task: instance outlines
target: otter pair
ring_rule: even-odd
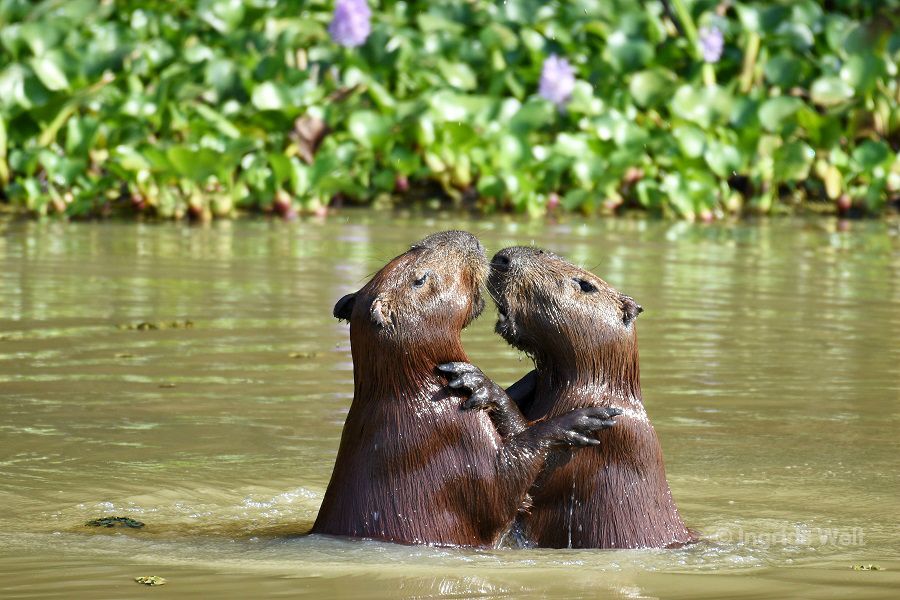
[[[534,248],[507,248],[491,261],[488,284],[496,300],[500,316],[496,329],[508,342],[533,356],[537,368],[505,392],[469,363],[460,341],[460,331],[483,311],[482,285],[489,269],[484,249],[475,237],[465,232],[451,231],[431,235],[386,265],[360,291],[340,298],[333,315],[349,321],[354,369],[354,397],[343,431],[334,471],[312,532],[437,545],[496,547],[514,527],[530,545],[550,547],[659,547],[688,543],[694,538],[681,521],[667,485],[659,444],[641,403],[637,350],[633,321],[642,308],[598,278],[552,254]],[[530,493],[531,510],[520,511]]]

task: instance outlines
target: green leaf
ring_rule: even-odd
[[[551,103],[544,101],[535,99],[522,104],[518,111],[512,117],[509,122],[509,127],[511,131],[518,133],[526,133],[538,129],[547,125],[552,122],[556,114],[556,110]]]
[[[717,86],[705,86],[701,88],[696,88],[689,85],[682,85],[675,93],[670,105],[676,116],[695,123],[706,129],[715,123],[723,121],[729,116],[733,107],[733,99],[728,92]]]
[[[852,98],[854,94],[853,88],[840,78],[832,76],[820,77],[820,78],[813,82],[810,92],[813,102],[820,105],[827,106],[832,106],[840,104]]]
[[[555,148],[561,155],[573,158],[582,158],[591,153],[587,140],[584,135],[576,134],[561,133],[557,136]]]
[[[802,181],[808,177],[810,167],[815,157],[815,151],[806,143],[799,141],[794,141],[785,144],[776,150],[773,156],[774,177],[776,181]]]
[[[438,69],[444,79],[450,86],[466,91],[475,89],[477,82],[475,74],[467,64],[462,62],[451,62],[443,60],[438,60]]]
[[[464,121],[472,123],[486,123],[488,113],[495,102],[491,97],[460,94],[447,90],[441,90],[427,97],[431,114],[436,121]]]
[[[375,148],[384,144],[389,137],[391,124],[389,119],[373,111],[358,111],[351,114],[348,124],[348,130],[355,140],[367,148]]]
[[[882,177],[878,177],[873,180],[866,188],[864,199],[866,207],[869,212],[874,213],[882,209],[887,195],[885,192],[886,179]]]
[[[576,210],[590,204],[591,192],[579,189],[574,189],[565,194],[562,200],[562,206],[567,210]]]
[[[804,105],[800,99],[787,96],[779,96],[766,101],[760,106],[758,114],[760,122],[766,130],[777,133],[782,133],[793,127],[796,121],[796,114]]]
[[[767,62],[764,69],[765,77],[771,84],[785,89],[790,88],[799,84],[803,70],[803,63],[798,59],[790,55],[783,54],[774,57]]]
[[[269,164],[272,170],[278,185],[290,179],[292,170],[290,159],[283,154],[273,152],[267,156]]]
[[[657,106],[670,96],[675,80],[673,75],[668,71],[661,69],[651,69],[637,72],[633,75],[629,84],[629,90],[637,105],[644,108]]]
[[[592,86],[586,81],[577,80],[574,87],[571,98],[566,108],[569,113],[577,115],[596,115],[601,113],[603,109],[603,104],[602,100],[596,97]]]
[[[48,51],[58,45],[63,36],[63,31],[54,22],[40,21],[30,21],[21,25],[20,32],[21,36],[31,48],[32,53],[36,56],[41,56]]]
[[[26,68],[19,64],[14,64],[8,66],[4,71],[0,72],[0,105],[10,108],[18,104],[24,108],[32,107],[25,94],[25,79],[28,74]]]
[[[30,65],[41,82],[46,88],[52,91],[58,91],[68,89],[69,82],[64,72],[53,56],[49,54],[46,54],[35,58],[30,61]]]
[[[684,177],[679,172],[673,172],[665,175],[662,179],[660,188],[666,195],[672,205],[680,216],[689,219],[693,219],[695,215],[694,201],[690,194]]]
[[[214,87],[220,93],[224,93],[230,90],[238,84],[238,73],[236,65],[231,60],[223,59],[215,59],[207,63],[204,69],[206,83]]]
[[[244,17],[245,10],[243,0],[200,0],[197,10],[201,18],[212,27],[221,33],[227,34],[237,29]]]
[[[759,28],[762,33],[774,33],[776,30],[780,32],[782,27],[789,21],[790,8],[786,6],[774,5],[770,5],[761,8],[759,14]]]
[[[278,111],[289,105],[289,94],[283,86],[270,81],[259,83],[253,91],[251,99],[252,104],[259,110],[273,110]]]
[[[876,30],[872,28],[866,23],[856,23],[849,28],[842,42],[842,50],[850,55],[869,52],[875,49],[878,42],[878,37]]]
[[[114,148],[112,155],[117,164],[127,171],[136,172],[151,169],[151,163],[135,149],[130,146],[121,145]]]
[[[859,95],[864,95],[870,93],[885,74],[884,61],[870,53],[852,55],[841,69],[840,76],[843,81]]]
[[[653,46],[643,40],[631,39],[622,31],[617,31],[610,35],[607,41],[607,51],[610,61],[615,69],[621,71],[633,71],[641,68],[650,62],[654,55]]]
[[[422,12],[415,17],[420,30],[424,33],[431,34],[436,33],[451,36],[463,34],[465,28],[459,23],[434,13]]]
[[[885,162],[890,154],[890,149],[884,142],[878,141],[866,140],[855,149],[852,154],[853,160],[864,170],[871,170]]]
[[[717,141],[710,141],[704,154],[705,160],[715,174],[724,179],[730,177],[738,172],[743,167],[743,158],[740,151],[737,147]]]
[[[672,132],[680,147],[683,154],[691,158],[697,158],[703,155],[706,145],[706,135],[702,130],[696,127],[688,125],[674,127]]]
[[[211,123],[225,136],[233,139],[237,139],[241,137],[241,132],[234,124],[218,112],[211,108],[202,104],[198,104],[194,108],[202,117]]]
[[[535,53],[543,52],[545,41],[544,37],[534,30],[527,28],[522,28],[519,34],[524,45],[531,51]]]
[[[203,182],[211,176],[217,175],[224,169],[231,169],[231,165],[223,164],[221,153],[205,148],[196,149],[184,146],[174,146],[167,149],[166,156],[178,173],[197,182]]]

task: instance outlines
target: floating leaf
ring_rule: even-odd
[[[840,104],[852,98],[854,94],[853,88],[841,78],[832,76],[822,77],[813,82],[810,92],[813,102],[825,106],[831,106]]]
[[[776,150],[773,157],[774,163],[774,176],[777,181],[802,181],[808,177],[809,170],[815,157],[815,151],[804,142],[796,141],[785,144]]]
[[[885,67],[882,59],[870,53],[852,55],[841,69],[840,77],[843,82],[858,94],[862,95],[867,94],[873,90],[880,78],[884,76]]]
[[[724,121],[731,111],[733,106],[733,100],[728,92],[717,86],[705,86],[698,88],[687,85],[678,88],[671,102],[671,107],[674,113],[681,118],[695,123],[706,129],[717,122]]]
[[[234,30],[238,27],[244,16],[244,2],[241,0],[200,0],[197,7],[200,17],[211,26],[220,32],[226,34]]]
[[[223,163],[221,154],[207,148],[196,148],[181,146],[174,146],[167,149],[166,156],[178,173],[195,181],[202,182],[223,170],[229,168],[228,164]]]
[[[290,102],[288,93],[284,87],[275,83],[270,81],[259,83],[253,91],[251,99],[252,104],[259,110],[280,110],[287,106]]]
[[[370,148],[378,147],[385,143],[390,133],[390,121],[385,117],[373,111],[357,111],[352,114],[347,126],[348,130],[355,140],[364,146]]]
[[[766,64],[764,70],[766,79],[772,84],[786,89],[799,84],[801,76],[803,72],[803,62],[792,55],[785,54],[772,57]]]
[[[637,104],[642,107],[656,106],[670,95],[675,78],[667,71],[655,69],[641,71],[634,74],[629,84],[629,90]]]
[[[55,57],[49,54],[47,54],[34,58],[30,63],[35,73],[45,87],[52,91],[58,91],[68,89],[69,85],[69,81],[60,65],[56,61]]]
[[[451,86],[466,91],[475,89],[477,82],[475,74],[471,68],[466,64],[461,62],[451,62],[443,60],[438,62],[438,69],[446,82]]]
[[[800,99],[787,96],[779,96],[766,101],[760,106],[758,114],[760,122],[764,128],[771,132],[780,133],[793,126],[796,120],[796,114],[804,105]]]
[[[679,145],[683,153],[690,158],[697,158],[703,155],[704,150],[706,146],[706,135],[701,129],[688,125],[673,128],[673,134]]]
[[[742,168],[743,158],[739,149],[732,145],[716,141],[710,141],[703,156],[714,173],[723,178],[730,177]]]
[[[866,140],[855,149],[852,154],[853,159],[863,170],[870,170],[885,162],[890,154],[890,148],[883,142],[878,141]]]
[[[652,60],[654,53],[653,46],[640,39],[631,39],[624,31],[617,31],[610,35],[607,41],[607,51],[614,68],[620,71],[632,71],[641,68]]]
[[[157,586],[164,585],[168,582],[166,579],[159,576],[139,576],[134,579],[137,583],[150,586]]]

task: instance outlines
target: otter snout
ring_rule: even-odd
[[[525,268],[538,258],[556,257],[553,253],[547,251],[541,248],[526,246],[513,246],[498,251],[491,260],[491,267],[492,271],[505,272],[517,267],[520,268]]]
[[[555,258],[554,254],[540,248],[525,246],[513,246],[498,251],[490,261],[489,286],[495,298],[501,298],[504,294],[506,285],[519,279],[534,267],[540,268],[540,264],[546,264],[547,258]]]

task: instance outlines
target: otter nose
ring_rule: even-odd
[[[491,262],[491,267],[497,271],[501,272],[505,272],[509,270],[511,263],[511,258],[507,250],[499,251],[494,257]]]

